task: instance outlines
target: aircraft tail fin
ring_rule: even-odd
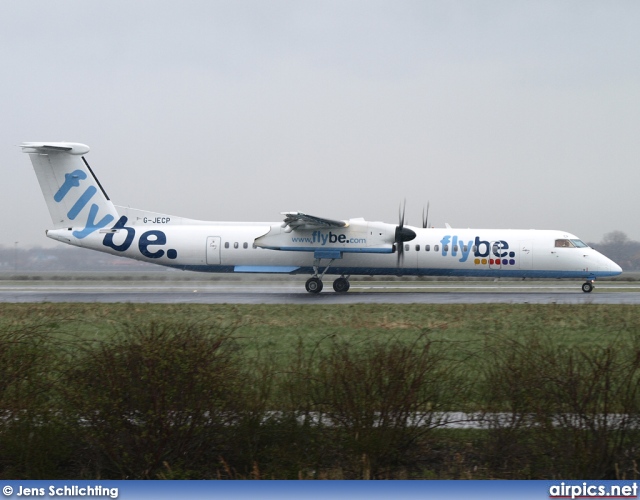
[[[89,147],[78,143],[56,142],[29,142],[19,145],[29,155],[48,207],[55,228],[74,228],[73,235],[80,240],[95,231],[106,227],[118,219],[118,213],[87,162],[83,155],[89,152]]]

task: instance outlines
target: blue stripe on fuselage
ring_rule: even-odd
[[[403,268],[391,267],[385,268],[347,267],[339,266],[330,266],[326,274],[335,275],[359,275],[370,276],[375,275],[398,276],[440,276],[463,277],[512,278],[547,278],[558,279],[562,278],[585,279],[592,279],[603,277],[616,276],[620,273],[605,271],[562,271],[542,270],[472,269],[412,268]],[[294,266],[226,266],[188,265],[169,265],[169,267],[198,272],[233,273],[277,273],[300,274],[314,274],[313,267],[309,266],[298,267]]]

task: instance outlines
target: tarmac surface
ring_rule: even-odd
[[[304,280],[283,282],[262,280],[258,281],[170,281],[148,282],[142,281],[120,282],[105,281],[17,282],[0,282],[0,303],[80,302],[85,303],[136,303],[269,304],[355,304],[362,303],[407,304],[418,303],[433,304],[524,303],[547,304],[640,304],[640,285],[633,282],[611,282],[599,283],[591,294],[582,292],[580,281],[439,282],[364,282],[352,281],[350,292],[339,294],[332,290],[331,281],[325,281],[325,290],[319,294],[310,294],[304,290]]]

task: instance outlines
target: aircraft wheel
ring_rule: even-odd
[[[341,277],[342,278],[337,278],[333,283],[333,287],[335,291],[339,293],[343,293],[348,291],[350,287],[350,285],[349,281],[345,278]]]
[[[592,292],[593,288],[594,288],[592,283],[590,282],[585,282],[582,286],[582,291],[586,293],[588,293]]]
[[[316,277],[311,277],[313,278],[308,279],[305,285],[306,290],[311,293],[320,293],[323,288],[323,284],[321,280],[320,279]]]

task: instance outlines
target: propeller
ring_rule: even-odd
[[[426,214],[425,216],[425,211],[423,207],[422,220],[422,225],[423,229],[429,228],[428,227],[429,204],[429,201],[427,204],[426,210]]]
[[[399,224],[396,228],[395,233],[395,243],[398,255],[397,264],[400,265],[403,260],[404,256],[404,242],[411,241],[416,237],[416,233],[412,230],[404,227],[406,199],[403,204],[399,208]]]

